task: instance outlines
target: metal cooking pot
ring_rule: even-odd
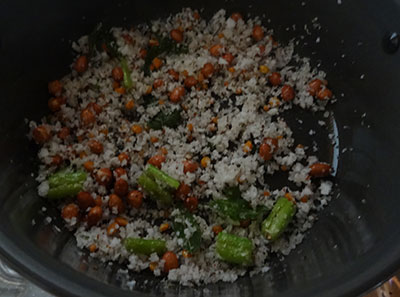
[[[322,2],[318,0],[244,1],[235,0],[190,2],[182,0],[164,1],[47,1],[19,1],[3,0],[0,4],[0,86],[1,90],[0,129],[0,255],[16,270],[58,296],[146,296],[150,294],[172,296],[233,296],[320,297],[357,296],[391,275],[400,265],[400,224],[398,188],[400,157],[400,126],[398,120],[400,113],[400,53],[396,53],[396,37],[392,36],[392,43],[388,43],[387,34],[400,29],[400,1],[332,0]],[[201,16],[209,17],[220,8],[226,8],[227,12],[239,11],[243,14],[265,15],[265,24],[274,29],[276,38],[284,43],[295,37],[300,40],[297,50],[300,54],[311,57],[314,64],[321,63],[321,68],[328,73],[328,80],[339,101],[333,108],[339,135],[339,165],[335,180],[338,185],[335,197],[340,193],[320,215],[318,220],[299,247],[283,260],[273,258],[271,270],[264,275],[241,277],[235,284],[220,283],[204,287],[182,288],[176,285],[166,288],[159,284],[159,280],[145,274],[138,275],[135,293],[122,290],[123,280],[116,278],[117,265],[105,266],[90,260],[75,247],[71,234],[62,227],[62,222],[54,220],[49,224],[45,217],[60,216],[36,194],[36,185],[33,175],[36,171],[35,146],[26,139],[27,127],[25,119],[38,119],[47,113],[47,82],[65,75],[73,57],[70,42],[89,32],[100,21],[113,25],[130,25],[165,16],[187,6],[204,9]],[[312,27],[315,16],[322,29]]]

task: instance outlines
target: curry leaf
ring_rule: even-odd
[[[165,113],[164,111],[161,111],[154,117],[148,122],[148,127],[152,129],[159,130],[163,127],[165,126],[171,128],[177,128],[182,121],[181,113],[180,110],[175,110],[169,113]]]
[[[200,228],[194,217],[191,213],[187,212],[183,212],[174,219],[173,225],[173,229],[177,237],[183,240],[182,247],[190,253],[196,252],[200,248],[202,239]],[[184,231],[187,230],[187,233]]]
[[[239,187],[230,187],[223,190],[223,192],[227,199],[219,199],[213,200],[210,204],[211,208],[217,212],[221,216],[232,220],[237,223],[243,220],[255,220],[260,218],[269,210],[264,206],[259,206],[254,210],[247,201],[242,198]]]
[[[146,76],[150,74],[150,66],[154,58],[158,57],[162,55],[187,53],[188,49],[186,45],[181,44],[177,43],[168,37],[161,37],[157,36],[156,38],[158,41],[158,45],[153,46],[149,46],[147,50],[147,54],[145,59],[145,63],[143,67],[143,70]]]
[[[102,23],[99,23],[89,35],[88,37],[89,49],[89,57],[92,57],[96,51],[100,51],[105,49],[109,55],[113,58],[121,58],[121,55],[119,51],[117,46],[116,41],[110,29],[105,27]]]

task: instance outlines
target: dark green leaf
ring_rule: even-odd
[[[180,44],[177,43],[168,37],[160,37],[158,35],[156,39],[160,42],[158,46],[154,46],[148,47],[145,62],[143,68],[145,75],[149,75],[150,73],[150,66],[154,58],[158,57],[162,55],[187,53],[189,51],[188,50],[187,46]]]
[[[259,206],[255,209],[252,208],[248,202],[241,198],[241,193],[239,187],[230,187],[223,190],[224,195],[229,199],[218,199],[211,202],[210,205],[217,213],[223,217],[228,218],[236,222],[239,222],[243,220],[255,220],[260,218],[269,210],[264,206]]]
[[[210,142],[209,143],[208,141],[207,146],[211,151],[214,151],[216,148],[216,146]]]
[[[262,219],[263,216],[269,212],[269,209],[265,206],[257,206],[255,211],[256,211],[257,220],[258,219]]]
[[[175,218],[173,225],[173,229],[177,237],[183,239],[183,243],[182,247],[190,253],[196,252],[200,248],[202,239],[200,228],[198,224],[195,220],[192,214],[188,212],[185,212]],[[190,238],[186,238],[184,231],[188,227],[197,229],[192,234]]]
[[[182,121],[181,112],[180,110],[175,110],[170,113],[166,114],[165,112],[161,111],[154,117],[148,122],[148,127],[152,129],[158,130],[162,129],[163,126],[166,126],[170,128],[177,128]]]
[[[119,51],[114,37],[110,29],[105,27],[102,23],[99,23],[89,35],[88,37],[89,49],[89,57],[92,57],[94,55],[95,51],[99,51],[103,50],[103,45],[105,45],[108,54],[113,58],[121,58],[121,55]]]
[[[238,186],[233,186],[235,187],[230,187],[226,188],[223,190],[223,194],[229,199],[241,199],[241,194],[240,190]]]
[[[163,124],[162,120],[158,117],[156,115],[156,117],[149,121],[148,123],[148,127],[151,129],[157,130],[161,130],[163,126]]]
[[[145,106],[145,107],[156,102],[157,102],[157,98],[151,95],[152,94],[147,94],[142,97],[143,99],[143,106]]]
[[[101,88],[100,85],[96,84],[88,84],[88,88],[94,91],[98,91],[99,92]]]
[[[246,207],[246,205],[245,204],[240,202],[241,201],[235,201],[224,199],[219,199],[217,200],[212,200],[210,204],[213,210],[214,210],[221,216],[226,218],[230,218],[232,220],[236,222],[240,222],[240,220],[244,219],[241,214],[243,210],[243,206]]]
[[[177,128],[181,122],[182,120],[180,110],[175,110],[165,116],[164,121],[164,125],[170,128]]]

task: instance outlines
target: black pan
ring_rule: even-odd
[[[399,197],[400,129],[398,118],[400,114],[400,53],[396,53],[396,37],[389,45],[385,36],[400,29],[400,0],[373,1],[365,0],[322,0],[240,1],[112,1],[47,1],[19,1],[3,0],[0,4],[0,71],[1,75],[0,142],[0,255],[16,270],[58,296],[145,296],[149,294],[171,296],[229,296],[320,297],[357,296],[390,276],[400,265]],[[55,226],[63,226],[58,220],[46,225],[44,218],[54,213],[49,204],[43,212],[44,201],[38,198],[33,174],[36,170],[35,153],[37,148],[26,139],[27,127],[24,118],[38,119],[47,113],[47,82],[66,74],[73,57],[69,42],[87,33],[100,21],[113,25],[130,25],[165,16],[186,6],[204,8],[203,17],[210,17],[218,8],[254,15],[265,15],[265,24],[274,29],[276,38],[284,43],[295,37],[300,40],[297,51],[303,55],[312,57],[313,65],[321,63],[321,68],[328,73],[328,80],[339,101],[333,108],[339,136],[339,148],[335,150],[328,146],[320,152],[333,157],[333,151],[340,152],[335,180],[338,185],[335,197],[327,208],[320,214],[319,219],[299,248],[282,261],[274,258],[271,270],[267,274],[241,278],[233,284],[222,283],[198,288],[162,287],[158,280],[144,274],[137,278],[138,284],[135,293],[122,290],[123,282],[115,277],[118,266],[104,266],[89,260],[86,254],[79,254],[71,236],[66,230],[56,231]],[[312,28],[312,21],[317,16],[322,29]],[[311,28],[311,35],[306,34],[304,24]],[[297,115],[308,117],[299,111]]]

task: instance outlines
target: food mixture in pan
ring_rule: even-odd
[[[303,240],[304,232],[312,226],[318,212],[331,198],[331,167],[326,160],[318,160],[314,151],[298,142],[282,115],[295,105],[308,110],[311,118],[316,111],[322,111],[334,99],[323,72],[310,66],[309,59],[300,57],[293,52],[293,44],[283,46],[274,39],[271,31],[264,27],[259,18],[249,19],[237,13],[228,16],[223,9],[207,21],[196,10],[184,9],[181,13],[132,28],[107,28],[100,23],[90,34],[71,44],[77,55],[67,76],[48,84],[50,96],[48,103],[51,113],[38,123],[30,122],[30,135],[39,146],[38,157],[41,163],[37,178],[39,195],[56,202],[67,227],[74,232],[78,247],[89,251],[90,255],[105,262],[114,261],[124,264],[128,271],[150,270],[157,276],[186,285],[235,280],[250,270],[251,274],[268,271],[270,254],[287,254]],[[282,171],[288,174],[287,186],[277,189],[268,183],[272,175]]]

